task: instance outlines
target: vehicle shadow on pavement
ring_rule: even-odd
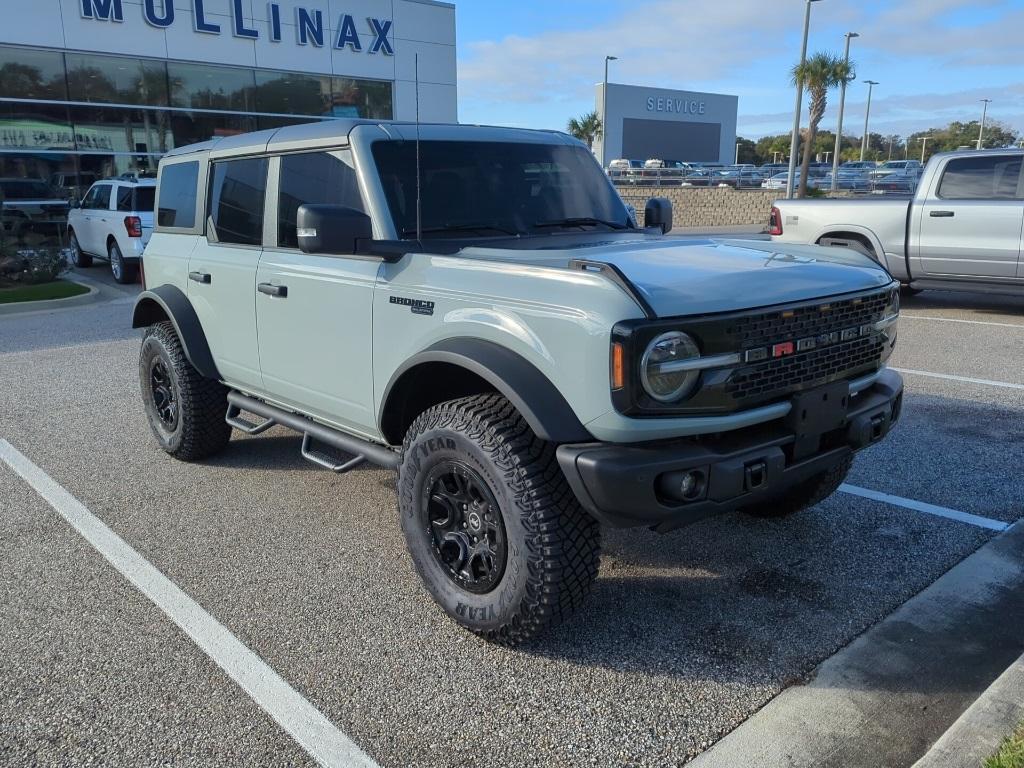
[[[901,305],[904,309],[919,310],[941,309],[946,310],[969,310],[977,314],[990,315],[1011,315],[1024,316],[1024,298],[1019,297],[960,292],[934,291],[925,291],[917,295],[901,297]]]

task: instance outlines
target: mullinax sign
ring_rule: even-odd
[[[326,44],[338,49],[348,48],[358,52],[365,50],[372,54],[394,55],[393,47],[388,38],[393,22],[370,17],[366,20],[368,25],[361,36],[351,15],[343,13],[338,21],[336,38],[329,40],[325,38],[326,27],[323,10],[297,7],[295,13],[296,42],[300,45],[313,45],[321,48]],[[79,0],[82,18],[122,23],[124,19],[123,0]],[[176,10],[174,0],[143,0],[142,13],[146,22],[156,28],[168,28],[176,22]],[[212,20],[212,14],[208,16],[203,0],[191,0],[193,28],[195,32],[216,35],[222,34],[221,24]],[[231,32],[236,37],[256,40],[261,37],[261,30],[246,26],[243,10],[243,0],[231,0]],[[271,42],[282,42],[282,8],[277,2],[270,2],[265,32]]]

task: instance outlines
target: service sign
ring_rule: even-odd
[[[393,21],[368,17],[361,26],[351,15],[342,13],[339,18],[333,39],[328,39],[324,11],[319,8],[295,7],[294,16],[286,21],[295,27],[295,44],[321,47],[327,45],[340,50],[347,49],[372,54],[395,55],[388,37]],[[269,13],[264,28],[248,25],[243,13],[243,0],[231,0],[231,23],[229,32],[236,37],[257,40],[264,36],[272,42],[279,43],[284,42],[283,33],[285,14],[280,4],[272,1],[268,5]],[[175,8],[173,0],[143,0],[141,11],[144,19],[151,26],[163,29],[180,22],[181,9]],[[124,23],[124,0],[79,0],[82,18],[115,23]],[[206,11],[204,0],[191,0],[191,24],[196,33],[223,35],[222,24]]]

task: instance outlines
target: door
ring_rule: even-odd
[[[79,226],[76,232],[82,250],[95,255],[106,257],[106,251],[103,233],[105,226],[111,215],[110,208],[112,184],[97,183],[92,189],[83,203]]]
[[[919,251],[922,268],[929,275],[993,278],[1015,278],[1018,273],[1024,215],[1024,202],[1020,196],[1021,155],[986,154],[951,159],[943,169],[937,186],[921,206],[919,229]]]
[[[365,211],[349,150],[284,155],[273,162],[271,191],[277,194],[274,207],[277,221],[273,247],[265,251],[257,273],[258,294],[256,299],[260,356],[265,389],[273,398],[307,412],[323,420],[370,437],[378,435],[373,407],[372,350],[372,297],[381,263],[380,259],[355,256],[330,256],[306,254],[297,249],[296,216],[299,206],[306,203],[341,205]]]
[[[212,162],[206,212],[206,237],[200,239],[189,260],[188,296],[198,315],[220,374],[231,385],[254,391],[262,390],[262,378],[260,373],[255,308],[256,272],[262,251],[268,158],[246,158]]]

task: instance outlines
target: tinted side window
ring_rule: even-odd
[[[133,211],[132,202],[132,187],[120,186],[117,191],[117,210],[124,212]]]
[[[96,196],[92,207],[101,210],[109,210],[110,206],[112,186],[108,184],[105,184],[96,186]]]
[[[134,191],[132,206],[132,210],[142,212],[151,212],[154,210],[155,198],[155,187],[137,187]]]
[[[192,228],[195,224],[195,214],[199,168],[198,162],[187,162],[164,166],[160,171],[158,225],[164,227]]]
[[[280,192],[278,210],[278,246],[298,248],[296,231],[297,213],[299,207],[304,204],[334,204],[364,210],[350,151],[308,153],[282,156],[280,167]]]
[[[96,196],[98,192],[95,186],[88,191],[82,202],[81,207],[84,210],[92,209],[95,205]]]
[[[264,202],[268,161],[266,157],[226,161],[213,164],[211,171],[210,199],[208,209],[218,242],[248,245],[260,245],[262,241]]]
[[[967,157],[951,160],[945,168],[938,191],[938,197],[945,199],[983,200],[992,199],[1012,199],[1016,197],[1021,168],[1021,158],[995,155]]]

